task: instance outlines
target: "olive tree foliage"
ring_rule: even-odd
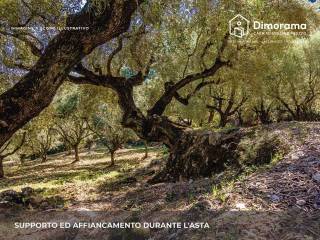
[[[210,91],[204,91],[200,94],[203,99],[211,99],[213,93],[217,94],[223,88],[230,86],[236,81],[238,88],[243,89],[238,92],[245,98],[239,97],[235,104],[246,102],[238,109],[242,112],[237,111],[237,114],[241,113],[243,125],[253,125],[258,123],[267,124],[276,121],[292,120],[303,121],[314,121],[319,120],[319,60],[318,56],[319,46],[319,33],[312,33],[309,38],[295,39],[287,39],[286,46],[279,43],[259,46],[251,45],[245,47],[247,51],[241,51],[238,63],[234,64],[228,71],[219,75],[221,84],[210,86]],[[209,113],[206,115],[219,126],[219,114],[213,114],[218,110],[211,107],[209,103]],[[228,99],[228,90],[224,93],[220,93],[218,97],[213,97],[217,100],[211,103],[218,104]]]
[[[82,107],[82,103],[84,102],[82,98],[81,91],[75,91],[68,94],[60,99],[55,103],[55,113],[56,115],[55,120],[54,129],[60,136],[63,142],[74,151],[74,159],[73,163],[80,161],[79,154],[79,147],[83,144],[85,139],[89,137],[91,133],[87,123],[88,113]]]
[[[319,120],[319,113],[317,107],[319,101],[320,87],[320,70],[319,53],[320,41],[319,34],[315,34],[310,39],[297,41],[282,57],[279,62],[274,68],[274,74],[267,77],[270,82],[268,95],[277,101],[279,114],[285,113],[289,119],[301,121]]]
[[[234,81],[233,81],[228,84],[221,84],[215,89],[211,89],[211,93],[210,95],[212,103],[207,105],[210,110],[215,111],[219,114],[219,127],[225,127],[228,122],[232,116],[238,114],[237,123],[238,127],[242,122],[241,113],[241,109],[247,100],[247,97],[244,89],[240,88],[244,86],[239,86],[240,84]]]
[[[239,80],[244,79],[243,83],[246,88],[248,99],[246,103],[244,115],[250,112],[255,115],[256,121],[265,124],[275,121],[292,120],[303,121],[318,120],[319,82],[319,59],[317,58],[319,49],[319,33],[315,32],[308,38],[296,39],[292,38],[287,40],[286,45],[282,45],[278,43],[275,45],[263,45],[263,49],[255,48],[251,55],[243,54],[242,59],[241,68],[236,70]]]
[[[131,17],[142,1],[130,0],[119,1],[115,0],[110,0],[101,12],[97,12],[93,2],[89,0],[82,6],[80,1],[40,1],[13,0],[1,2],[1,23],[1,41],[6,42],[0,46],[4,52],[2,59],[5,54],[13,57],[20,54],[14,54],[14,51],[23,51],[27,48],[30,53],[25,55],[27,59],[15,59],[14,65],[23,65],[16,71],[21,76],[18,82],[0,95],[0,145],[7,141],[15,132],[36,116],[50,104],[58,89],[62,85],[71,69],[98,46],[113,39],[129,29]],[[44,26],[79,27],[86,30],[75,31],[66,29],[47,30]],[[21,30],[14,27],[26,27]],[[31,27],[37,26],[36,31]],[[1,63],[1,67],[6,66]],[[16,40],[18,44],[14,45]],[[13,65],[8,67],[12,69]]]
[[[266,22],[280,22],[311,23],[308,31],[312,32],[315,14],[294,0],[286,1],[211,1],[203,0],[195,1],[175,0],[171,1],[163,0],[147,1],[127,0],[122,1],[112,0],[100,2],[88,0],[82,9],[64,17],[62,8],[56,11],[59,16],[57,21],[64,26],[82,26],[89,27],[88,31],[62,31],[49,36],[49,41],[43,41],[44,48],[34,38],[31,45],[26,41],[21,41],[34,53],[35,59],[17,83],[0,95],[0,145],[27,122],[36,116],[51,103],[59,87],[66,81],[76,84],[89,84],[113,91],[117,96],[117,100],[123,114],[121,121],[122,126],[130,128],[141,138],[147,141],[158,141],[167,145],[170,149],[171,154],[168,160],[173,176],[184,174],[177,166],[193,166],[191,157],[195,151],[198,155],[199,164],[208,169],[203,159],[212,158],[210,147],[203,151],[203,146],[193,149],[193,141],[197,136],[186,131],[186,127],[175,121],[181,117],[181,105],[192,107],[192,103],[199,104],[195,99],[210,86],[215,87],[221,84],[220,77],[228,78],[230,71],[241,78],[242,83],[259,82],[265,85],[271,70],[264,74],[265,68],[255,74],[255,67],[272,65],[277,54],[277,49],[285,48],[288,44],[271,44],[263,42],[264,36],[250,34],[247,40],[253,40],[253,44],[231,39],[228,33],[228,21],[236,14],[240,12],[249,17],[256,18]],[[185,139],[186,154],[183,156],[178,153],[177,140]],[[10,29],[3,34],[21,42]],[[294,37],[276,36],[269,40],[289,39]],[[259,51],[264,54],[262,63],[259,62]],[[141,96],[142,87],[146,89],[146,96]],[[5,23],[11,21],[4,16]],[[254,62],[253,67],[245,65]],[[62,6],[69,5],[61,1]],[[194,172],[186,169],[185,173]],[[245,106],[250,106],[250,100]],[[19,18],[20,23],[24,20]],[[264,50],[269,47],[270,51]]]
[[[180,130],[170,123],[170,119],[167,125],[173,130],[155,127],[154,135],[143,131],[143,125],[149,125],[158,120],[151,118],[159,116],[159,120],[163,118],[163,123],[167,122],[166,117],[160,117],[167,109],[173,99],[177,99],[186,104],[196,93],[181,97],[179,91],[190,85],[191,91],[198,92],[193,88],[203,88],[207,85],[214,84],[215,80],[206,79],[217,72],[222,67],[228,65],[228,61],[221,58],[228,59],[228,55],[232,55],[232,50],[226,50],[227,36],[224,31],[216,31],[218,22],[213,26],[213,17],[209,13],[208,9],[215,10],[217,15],[221,14],[218,7],[209,5],[203,1],[186,6],[177,5],[177,2],[170,3],[164,2],[150,2],[149,9],[153,14],[149,16],[141,16],[141,24],[136,27],[135,34],[124,35],[112,44],[98,48],[79,66],[74,71],[81,76],[69,76],[69,81],[76,83],[91,83],[112,88],[119,96],[119,102],[124,114],[122,121],[124,126],[132,128],[142,138],[152,141],[164,141],[168,145],[174,145],[174,134],[179,134]],[[149,84],[155,87],[153,94],[145,93],[152,98],[145,101],[139,99],[139,86],[150,89]],[[128,119],[133,112],[138,112],[139,119]],[[106,80],[99,83],[99,79],[94,83],[90,80],[97,77]],[[134,95],[130,96],[128,91],[132,86]],[[105,59],[105,51],[110,51],[109,57]],[[165,13],[173,11],[172,18]],[[201,79],[209,80],[204,83],[200,84]],[[199,13],[191,8],[199,8]],[[225,28],[228,23],[221,23]],[[108,83],[108,78],[115,82]],[[161,131],[169,130],[170,134]],[[189,51],[186,56],[186,47]],[[126,85],[120,90],[122,84]]]
[[[103,69],[99,72],[110,76],[122,76],[122,70],[127,69],[130,73],[127,78],[137,79],[144,75],[143,80],[152,78],[159,79],[156,84],[157,90],[150,100],[150,108],[141,111],[152,115],[167,114],[175,100],[185,105],[204,87],[216,83],[215,75],[221,67],[225,67],[233,61],[234,53],[238,51],[233,44],[224,44],[228,21],[237,12],[270,21],[289,21],[302,22],[309,17],[313,22],[314,17],[294,0],[283,3],[265,2],[250,2],[243,4],[236,1],[185,1],[181,0],[169,1],[113,1],[88,1],[84,6],[78,1],[56,1],[52,3],[45,1],[12,0],[1,4],[1,21],[3,46],[2,62],[7,67],[25,75],[14,87],[3,94],[1,100],[3,106],[1,114],[1,132],[5,139],[36,115],[51,102],[56,92],[71,71],[80,73],[79,68],[74,68],[84,57],[83,64],[91,70]],[[89,27],[88,31],[33,30],[29,28],[16,30],[10,26],[35,26],[41,27],[50,25],[59,26],[79,26]],[[92,62],[94,66],[87,66],[88,58],[97,55],[91,51],[100,52],[101,59]],[[24,94],[19,97],[25,100],[15,104],[16,92],[21,92],[24,88]],[[28,102],[31,96],[37,96],[34,102]],[[50,67],[59,62],[60,69]],[[84,82],[68,78],[76,84]],[[87,80],[87,83],[96,84],[100,83]],[[19,116],[20,112],[31,112]],[[267,16],[263,12],[271,12]],[[5,57],[9,56],[8,62]],[[141,83],[135,82],[136,86]],[[8,16],[9,11],[13,13]]]
[[[102,103],[98,108],[94,115],[93,115],[89,121],[90,129],[94,134],[99,143],[105,146],[110,154],[110,160],[111,158],[110,166],[115,165],[115,157],[116,151],[123,147],[124,144],[130,140],[136,139],[134,132],[130,129],[124,128],[121,124],[121,114],[120,110],[111,106]]]
[[[48,30],[43,27],[48,26],[63,26],[66,20],[66,13],[72,11],[75,3],[80,1],[70,1],[69,7],[64,6],[64,1],[59,0],[55,1],[15,0],[10,0],[8,1],[1,1],[0,6],[0,42],[3,47],[1,50],[1,63],[12,71],[18,72],[21,74],[30,70],[37,60],[40,57],[48,42],[58,31],[52,30]],[[37,31],[27,27],[34,27],[37,26]]]
[[[24,143],[26,138],[26,133],[25,131],[21,131],[17,133],[10,139],[4,145],[0,147],[0,179],[3,178],[4,178],[4,170],[3,163],[4,159],[16,153],[17,153]]]
[[[86,120],[76,113],[74,113],[67,117],[69,118],[64,118],[60,119],[56,122],[56,126],[55,129],[60,135],[64,142],[74,150],[74,159],[73,163],[80,161],[79,152],[79,148],[86,138],[90,136],[90,132],[87,126]]]
[[[26,129],[26,142],[22,149],[21,156],[22,163],[24,158],[28,156],[35,157],[40,157],[42,163],[47,160],[47,156],[49,151],[57,142],[57,135],[54,131],[53,126],[55,116],[53,110],[52,106],[41,113],[38,117],[34,119],[29,123],[27,124]]]

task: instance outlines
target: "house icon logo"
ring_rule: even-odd
[[[229,31],[230,35],[240,38],[243,38],[244,36],[248,35],[249,31],[249,29],[250,21],[241,15],[239,14],[237,15],[229,21]]]

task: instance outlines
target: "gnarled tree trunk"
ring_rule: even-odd
[[[219,127],[221,127],[221,128],[225,127],[228,121],[228,116],[223,114],[222,112],[220,115]]]
[[[209,177],[224,170],[227,165],[238,165],[238,154],[236,150],[242,136],[242,132],[236,130],[229,133],[216,133],[208,131],[187,131],[182,134],[177,143],[172,149],[167,161],[165,168],[149,182],[154,183],[164,181],[176,181],[180,179],[194,179],[200,177]]]
[[[220,141],[215,143],[213,139],[217,137],[214,133],[203,136],[186,130],[186,126],[172,121],[167,117],[162,115],[172,100],[175,99],[187,103],[191,95],[184,98],[179,95],[178,91],[187,85],[197,80],[212,76],[221,68],[228,65],[229,61],[222,60],[222,54],[227,44],[228,38],[228,33],[224,38],[212,65],[208,68],[199,73],[196,73],[185,76],[175,83],[171,81],[165,83],[165,91],[152,107],[144,114],[136,105],[133,95],[133,91],[134,87],[142,84],[146,76],[141,71],[127,79],[123,77],[110,74],[96,74],[82,65],[78,65],[75,69],[79,76],[71,77],[67,80],[77,84],[92,84],[112,89],[118,94],[118,102],[123,112],[122,123],[124,127],[131,128],[141,138],[150,142],[161,142],[170,148],[170,155],[166,169],[159,176],[159,180],[175,180],[180,177],[203,176],[209,175],[223,168],[225,159],[220,158],[221,154],[229,157],[230,153],[224,149],[226,144],[233,146],[234,138],[225,136],[227,137]],[[203,87],[214,82],[210,81],[200,83],[196,88],[195,93]],[[236,111],[239,105],[232,111]],[[231,155],[229,159],[233,159]]]

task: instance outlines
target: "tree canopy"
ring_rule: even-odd
[[[190,128],[207,128],[224,127],[228,125],[248,126],[286,120],[309,121],[319,120],[318,104],[319,88],[319,17],[316,11],[301,1],[188,1],[181,0],[167,1],[106,0],[102,1],[38,1],[13,0],[0,3],[0,39],[1,45],[0,62],[1,66],[0,85],[0,145],[4,144],[28,122],[32,124],[49,112],[51,117],[45,117],[51,133],[51,128],[75,148],[89,135],[90,127],[98,127],[99,131],[106,128],[88,122],[97,117],[104,118],[101,112],[102,106],[108,106],[105,113],[120,112],[111,122],[117,128],[130,128],[143,140],[161,142],[171,149],[175,148],[176,141]],[[229,33],[229,20],[239,13],[252,20],[257,19],[261,22],[307,24],[306,31],[294,30],[280,34],[262,33],[251,28],[250,34],[243,39],[237,39]],[[75,133],[76,137],[67,139],[67,130]]]

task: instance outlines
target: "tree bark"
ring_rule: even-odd
[[[208,124],[211,123],[212,123],[214,116],[214,111],[209,111],[209,114],[207,122]]]
[[[223,128],[224,127],[225,127],[228,121],[228,117],[225,115],[220,113],[220,116],[219,127]]]
[[[42,164],[43,163],[47,161],[47,154],[42,154],[41,159]]]
[[[173,149],[172,149],[167,161],[165,168],[152,179],[149,183],[156,183],[164,181],[177,181],[181,179],[194,179],[200,177],[209,177],[216,173],[219,173],[223,171],[227,165],[239,166],[238,159],[237,147],[243,134],[241,131],[233,131],[229,133],[219,133],[200,131],[187,131],[182,135]]]
[[[268,113],[266,112],[261,112],[258,116],[261,123],[263,124],[267,124],[271,123],[271,121]]]
[[[109,166],[114,166],[115,164],[115,151],[110,151],[110,156],[111,162]]]
[[[4,178],[4,174],[3,163],[3,158],[0,157],[0,179],[3,178]]]
[[[74,148],[74,158],[75,158],[73,162],[72,163],[72,164],[80,161],[79,154],[79,145],[75,145]]]
[[[148,158],[148,145],[147,141],[144,141],[145,153],[145,154],[143,158],[144,159]]]
[[[265,104],[263,100],[261,98],[259,105],[254,107],[254,111],[256,114],[261,124],[269,124],[273,121],[271,121],[270,113],[272,104],[269,104],[269,106],[265,106]]]

